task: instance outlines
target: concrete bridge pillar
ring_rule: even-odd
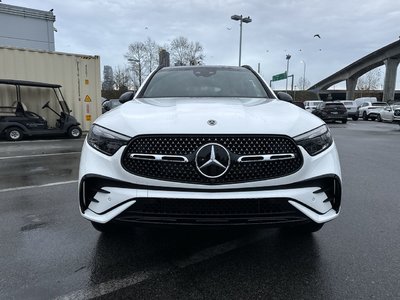
[[[386,68],[384,82],[383,97],[383,101],[395,100],[394,99],[397,70],[400,60],[398,59],[390,59],[390,58],[385,61],[385,64]]]
[[[358,77],[353,76],[346,79],[346,91],[347,89],[346,95],[346,99],[350,100],[354,100],[355,91],[357,83]]]

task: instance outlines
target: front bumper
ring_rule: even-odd
[[[156,187],[147,187],[88,174],[82,179],[80,185],[80,206],[82,215],[86,218],[95,222],[104,223],[111,221],[129,222],[147,224],[204,225],[277,225],[313,222],[324,223],[333,219],[338,215],[341,202],[341,183],[339,177],[332,175],[325,176],[284,186],[278,186],[266,188],[221,190],[209,192],[199,189],[190,191],[170,189],[160,189]]]
[[[202,225],[214,226],[239,225],[269,225],[276,226],[309,222],[324,223],[336,218],[340,212],[341,194],[341,175],[338,155],[334,144],[328,149],[312,158],[300,147],[304,160],[303,167],[295,174],[275,179],[237,184],[209,185],[186,184],[139,177],[129,173],[121,167],[120,161],[124,146],[113,156],[107,156],[90,147],[85,140],[81,158],[79,188],[80,209],[82,216],[94,222],[103,223],[117,221],[147,224]]]

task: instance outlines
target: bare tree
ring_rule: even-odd
[[[130,44],[128,48],[128,51],[125,56],[132,67],[132,69],[134,76],[133,80],[136,87],[140,86],[143,78],[146,76],[145,72],[145,67],[148,55],[147,51],[146,46],[143,42],[136,42],[131,44]]]
[[[357,90],[378,90],[381,84],[381,69],[380,71],[379,67],[368,72],[359,78],[358,77],[357,86]]]
[[[306,90],[310,85],[310,81],[306,78],[300,77],[298,80],[298,87],[304,90]]]
[[[129,89],[131,81],[131,77],[130,75],[129,68],[127,67],[122,68],[119,66],[113,69],[115,70],[114,74],[114,80],[116,89],[120,91],[126,91]]]
[[[144,78],[154,70],[159,64],[158,59],[158,54],[160,47],[154,41],[149,38],[144,42],[136,42],[129,45],[128,51],[125,55],[130,65],[133,72],[134,76],[133,80],[136,87],[140,86]]]
[[[135,87],[139,87],[142,83],[144,78],[150,74],[159,64],[159,52],[161,48],[156,42],[149,38],[147,38],[145,42],[135,42],[129,45],[128,50],[124,57],[127,59],[133,73],[132,80]],[[202,64],[204,59],[203,48],[199,42],[193,42],[184,37],[178,37],[173,40],[170,45],[166,45],[162,48],[166,49],[171,52],[172,61],[176,65],[195,65]]]
[[[160,46],[154,41],[149,38],[147,38],[147,39],[144,43],[145,48],[147,53],[145,61],[145,66],[146,76],[154,70],[159,64],[159,56]]]
[[[199,42],[191,42],[186,38],[181,36],[172,40],[170,47],[171,56],[173,61],[175,65],[193,65],[202,64],[204,59],[203,48]]]

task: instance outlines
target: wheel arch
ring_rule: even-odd
[[[16,127],[22,130],[23,134],[30,135],[29,132],[29,131],[26,127],[19,123],[13,122],[7,122],[6,124],[0,125],[0,132],[1,134],[5,134],[6,130],[13,127]]]

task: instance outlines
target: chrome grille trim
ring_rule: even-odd
[[[173,155],[153,154],[133,153],[128,156],[132,159],[141,160],[164,161],[169,162],[185,163],[189,162],[187,157],[185,156],[177,155]]]
[[[267,161],[284,160],[293,159],[296,157],[295,154],[291,153],[285,153],[283,154],[272,154],[252,155],[247,155],[241,156],[236,160],[240,163],[247,163],[256,162]]]

